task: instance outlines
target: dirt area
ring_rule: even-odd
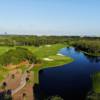
[[[33,72],[30,72],[29,77],[31,81],[27,83],[25,87],[18,92],[13,96],[13,100],[34,100],[33,87],[34,83],[33,80],[34,82],[33,78],[34,80]],[[26,95],[26,96],[23,97],[23,93],[27,94]]]
[[[22,66],[29,66],[29,62],[27,61],[23,61],[18,64],[14,65],[15,64],[10,64],[6,66],[7,69],[12,70],[18,68]]]
[[[34,100],[33,95],[33,84],[27,84],[24,88],[13,96],[13,100]],[[24,99],[23,94],[24,93],[26,94],[25,98],[27,99]]]
[[[33,90],[34,80],[34,75],[33,71],[29,71],[31,72],[27,73],[27,75],[29,79],[29,80],[26,84],[24,88],[23,88],[14,95],[13,94],[13,99],[11,100],[34,100]],[[8,72],[10,73],[8,75],[3,82],[6,82],[7,83],[6,90],[11,89],[12,90],[16,89],[19,85],[21,80],[21,78],[23,74],[22,75],[22,70],[20,69],[14,69]],[[27,95],[25,96],[23,96],[23,93]],[[1,91],[3,91],[2,87],[0,90]]]
[[[12,89],[10,90],[17,88],[19,85],[21,78],[22,75],[21,70],[16,70],[18,69],[11,71],[8,76],[5,80],[5,81],[7,84],[7,89]],[[14,75],[14,78],[12,78],[12,75]]]
[[[2,83],[5,82],[6,82],[7,86],[6,84],[6,90],[11,89],[12,90],[18,87],[22,76],[22,74],[21,70],[16,69],[11,71],[10,71],[8,75],[5,79],[5,80],[1,82],[0,91],[3,91],[2,87]],[[13,75],[15,76],[12,76]]]

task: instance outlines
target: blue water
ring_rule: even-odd
[[[41,96],[47,97],[53,95],[57,95],[61,96],[64,100],[85,100],[88,93],[88,92],[92,90],[92,77],[91,79],[92,74],[98,71],[100,71],[100,57],[98,57],[88,56],[81,52],[77,51],[73,48],[72,47],[70,48],[64,48],[59,51],[59,53],[61,53],[66,56],[72,57],[74,60],[74,62],[59,67],[51,68],[44,69],[39,72],[39,84],[41,92]]]

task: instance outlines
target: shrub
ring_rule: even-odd
[[[13,64],[17,64],[23,61],[27,61],[28,59],[29,63],[35,63],[37,59],[36,58],[33,54],[32,52],[31,52],[27,49],[19,47],[15,48],[17,49],[11,49],[0,56],[0,64],[3,65]]]

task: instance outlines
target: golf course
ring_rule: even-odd
[[[62,44],[56,44],[54,45],[44,45],[39,47],[29,46],[21,46],[19,47],[25,48],[32,52],[37,58],[38,59],[37,63],[36,63],[34,68],[32,69],[34,72],[35,73],[34,78],[36,83],[38,83],[38,71],[41,69],[51,67],[63,65],[67,63],[69,63],[73,61],[74,60],[66,56],[58,54],[59,49],[63,48],[64,47],[66,46]],[[10,70],[9,70],[10,68],[5,67],[7,66],[2,66],[1,64],[0,71],[0,81],[3,81],[6,76],[6,74],[7,76]],[[17,47],[12,47],[0,46],[0,55],[1,55],[11,49],[15,49]],[[22,70],[23,73],[23,69],[24,71],[26,67],[24,66],[19,67],[18,68],[18,69]]]

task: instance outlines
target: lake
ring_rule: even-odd
[[[79,51],[75,50],[75,48],[71,47],[69,48],[63,48],[58,52],[66,56],[72,57],[74,60],[74,62],[58,67],[51,68],[47,68],[42,70],[40,70],[39,75],[39,85],[41,93],[40,97],[46,97],[54,95],[58,95],[62,97],[65,100],[85,100],[87,95],[92,89],[92,77],[91,79],[92,74],[98,71],[100,71],[100,57],[97,57],[89,56]]]

